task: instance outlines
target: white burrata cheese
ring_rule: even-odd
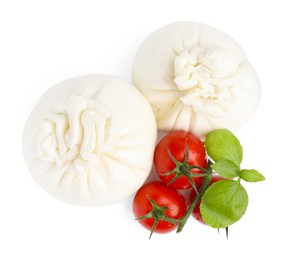
[[[178,22],[166,26],[154,32],[141,44],[133,64],[132,77],[133,84],[141,90],[153,107],[159,129],[164,131],[179,130],[191,131],[202,137],[212,130],[220,128],[227,128],[231,131],[235,131],[244,125],[254,113],[258,106],[261,94],[260,84],[256,72],[248,61],[244,52],[234,40],[224,33],[207,25],[193,22]]]
[[[78,205],[91,206],[105,205],[119,201],[133,194],[145,181],[151,169],[157,131],[154,115],[151,107],[147,101],[133,85],[115,77],[102,75],[89,75],[67,80],[49,89],[42,97],[30,115],[25,126],[23,138],[23,150],[26,163],[34,179],[48,192],[62,201]]]

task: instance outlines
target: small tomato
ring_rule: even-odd
[[[207,168],[207,156],[203,142],[193,134],[182,131],[176,131],[168,134],[160,140],[156,147],[154,155],[154,162],[156,170],[161,180],[169,185],[170,187],[178,189],[190,189],[193,185],[191,184],[192,180],[198,187],[203,180],[203,177],[193,177],[193,174],[204,173],[199,169],[191,167],[196,166],[203,168]]]
[[[137,192],[133,200],[133,212],[135,216],[139,223],[149,230],[151,230],[151,236],[153,232],[162,233],[166,233],[171,231],[176,228],[180,218],[186,213],[187,207],[186,202],[183,196],[176,190],[167,186],[165,183],[159,181],[155,181],[146,184],[141,187]]]

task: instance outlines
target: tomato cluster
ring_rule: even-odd
[[[193,201],[201,187],[204,178],[203,175],[207,169],[208,160],[204,144],[200,139],[193,134],[182,131],[176,131],[168,134],[157,144],[154,155],[154,163],[156,171],[161,181],[156,181],[147,183],[138,190],[133,201],[133,211],[136,218],[141,225],[153,232],[162,233],[166,233],[176,229],[180,219],[184,216],[187,210],[187,206]],[[204,223],[199,209],[200,201],[191,214],[202,223]],[[179,190],[184,190],[192,188],[189,198],[185,199]],[[224,179],[218,176],[212,176],[211,183]]]

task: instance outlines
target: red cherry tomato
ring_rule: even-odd
[[[178,222],[174,223],[172,222],[179,219],[186,213],[187,207],[186,202],[183,196],[176,190],[167,186],[165,183],[159,181],[155,181],[146,184],[141,187],[137,192],[133,200],[133,213],[137,219],[152,213],[149,212],[153,212],[153,208],[151,200],[159,207],[164,211],[164,215],[166,218],[170,218],[171,222],[165,220],[161,220],[157,221],[157,225],[154,230],[152,230],[154,225],[155,219],[151,217],[140,220],[138,220],[140,224],[149,230],[159,233],[166,233],[176,229]],[[157,216],[161,213],[153,213]]]
[[[169,175],[164,175],[173,170],[177,166],[170,157],[168,152],[178,161],[182,163],[185,159],[186,153],[186,147],[188,147],[188,165],[192,166],[195,165],[203,168],[207,168],[207,157],[204,145],[202,141],[197,137],[193,134],[182,131],[176,131],[168,134],[160,140],[156,147],[154,155],[154,162],[156,170],[160,178],[163,182],[168,183],[175,177],[177,173],[175,172]],[[178,189],[188,189],[192,186],[188,178],[184,175],[183,175],[169,185],[170,187]],[[192,177],[195,185],[199,186],[202,181],[203,181],[203,177]],[[193,173],[202,173],[201,170],[195,169],[191,169],[190,172]]]
[[[192,216],[201,223],[204,224],[205,224],[204,220],[203,219],[200,210],[201,199],[196,205],[192,213]],[[218,175],[213,175],[211,181],[210,180],[210,185],[211,185],[215,182],[222,180],[226,180],[226,179]],[[196,196],[196,192],[193,190],[191,190],[189,197],[189,206],[192,203]],[[198,189],[201,187],[197,187]]]

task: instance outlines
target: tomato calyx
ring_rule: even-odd
[[[194,181],[193,182],[193,177],[205,177],[206,174],[208,170],[199,166],[189,164],[189,151],[187,142],[185,139],[185,148],[186,146],[185,153],[185,158],[183,162],[178,161],[172,154],[167,146],[167,151],[168,155],[172,161],[175,165],[174,169],[166,173],[159,175],[163,175],[165,176],[175,174],[175,176],[166,184],[169,185],[174,182],[182,176],[185,176],[189,181],[193,189],[195,190],[196,194],[198,194],[198,191]],[[194,169],[198,169],[202,172],[204,172],[200,174],[198,173],[192,173],[191,170]]]
[[[143,220],[151,218],[154,219],[154,224],[153,224],[149,238],[150,239],[158,224],[160,220],[166,221],[174,225],[178,224],[180,221],[180,220],[168,217],[165,212],[167,210],[169,210],[170,209],[166,206],[159,206],[154,200],[149,197],[148,198],[152,206],[152,210],[150,212],[143,216],[136,218],[136,220]]]

